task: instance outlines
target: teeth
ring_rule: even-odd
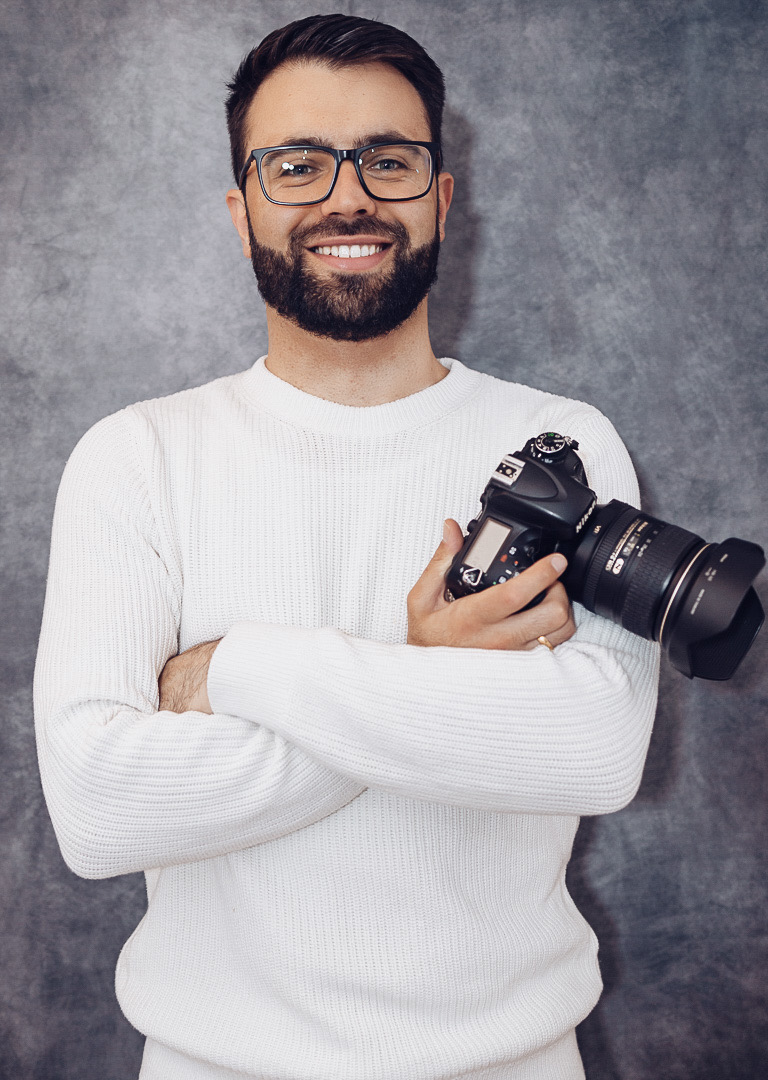
[[[317,247],[313,250],[320,254],[343,258],[356,258],[363,257],[377,253],[383,250],[383,245],[354,245],[323,246]]]

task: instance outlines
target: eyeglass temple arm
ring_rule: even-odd
[[[251,162],[255,160],[254,151],[251,152],[241,170],[238,181],[238,188],[242,191],[246,175],[249,169]]]

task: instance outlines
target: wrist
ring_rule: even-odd
[[[166,663],[159,680],[160,699],[159,709],[178,713],[193,711],[212,713],[207,691],[207,679],[211,659],[219,640],[199,644],[171,659]]]

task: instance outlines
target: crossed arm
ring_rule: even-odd
[[[448,603],[443,596],[445,574],[464,540],[457,521],[449,519],[445,522],[444,537],[430,562],[408,596],[408,644],[422,646],[441,646],[505,650],[529,650],[539,645],[538,638],[544,635],[554,647],[571,638],[576,629],[570,604],[564,589],[557,579],[566,566],[565,558],[558,554],[541,560],[517,577],[483,592]],[[209,668],[218,640],[199,644],[168,660],[159,678],[160,708],[177,714],[192,710],[212,714],[207,688]],[[542,591],[546,594],[540,604],[526,611],[525,606]]]
[[[288,834],[336,812],[368,788],[479,809],[532,813],[601,813],[620,808],[633,794],[640,776],[654,711],[656,648],[585,611],[574,638],[573,617],[555,567],[545,559],[515,580],[447,605],[442,598],[444,572],[462,537],[456,522],[408,597],[408,644],[359,639],[333,629],[247,623],[226,627],[225,637],[176,656],[184,588],[170,544],[159,530],[140,457],[126,452],[133,435],[120,413],[92,430],[68,464],[57,504],[47,598],[36,671],[35,709],[42,781],[64,859],[81,876],[101,877],[229,854]],[[544,589],[547,599],[530,611],[519,610]],[[558,647],[553,654],[535,643],[541,634]]]

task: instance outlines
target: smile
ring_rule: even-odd
[[[337,258],[359,258],[377,254],[384,250],[384,245],[360,245],[355,244],[351,245],[316,246],[311,249],[314,253],[325,255],[330,255]]]

